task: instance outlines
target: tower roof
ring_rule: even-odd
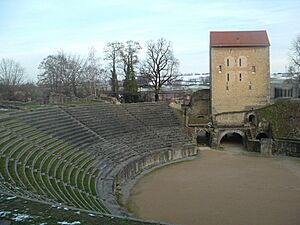
[[[234,47],[253,46],[270,46],[269,40],[267,34],[267,32],[263,30],[264,31],[214,31],[210,32],[210,46],[213,47]]]

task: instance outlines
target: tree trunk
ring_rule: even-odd
[[[155,91],[155,102],[158,102],[159,100],[159,98],[158,91]]]

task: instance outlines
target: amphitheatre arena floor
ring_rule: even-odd
[[[139,218],[161,221],[178,224],[203,225],[291,225],[300,224],[300,159],[285,157],[266,157],[253,153],[242,152],[239,147],[232,145],[226,145],[224,151],[202,150],[199,158],[163,167],[152,172],[140,179],[132,190],[128,205],[129,209]]]

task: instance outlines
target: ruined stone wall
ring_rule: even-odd
[[[192,115],[208,115],[209,113],[209,89],[204,89],[206,90],[200,90],[194,93],[193,93],[191,101],[191,111]]]
[[[249,110],[253,108],[261,107],[268,104],[270,100],[270,83],[269,79],[270,75],[269,54],[269,47],[215,47],[211,49],[211,100],[212,114],[215,114],[223,112]]]

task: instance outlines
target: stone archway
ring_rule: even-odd
[[[235,129],[231,129],[233,130],[225,130],[220,132],[218,136],[218,147],[219,147],[222,140],[226,135],[234,135],[236,134],[240,136],[242,141],[243,146],[244,144],[244,139],[245,135],[244,131]]]
[[[198,131],[197,129],[197,134],[196,141],[197,139],[197,144],[204,145],[208,145],[209,143],[209,134],[210,136],[209,131],[208,133],[206,129],[199,129]]]
[[[256,120],[257,122],[256,115],[254,112],[250,112],[252,113],[248,113],[246,116],[246,122],[250,123],[251,124],[256,125]]]

